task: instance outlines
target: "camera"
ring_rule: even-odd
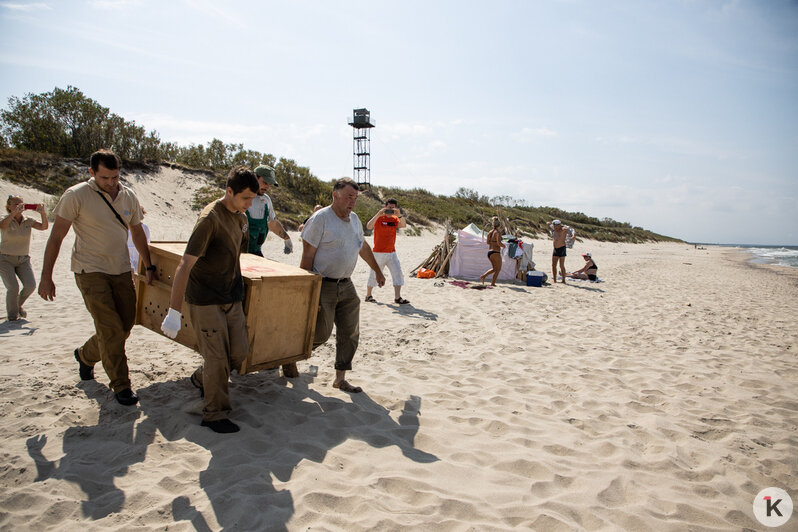
[[[395,212],[395,210],[393,209],[387,209],[383,212],[387,215],[393,215]]]
[[[39,206],[39,204],[24,204],[23,207],[26,210],[37,210]]]

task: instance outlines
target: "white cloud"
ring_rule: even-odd
[[[526,143],[534,141],[535,139],[544,138],[550,138],[560,136],[557,132],[544,127],[540,128],[528,128],[526,127],[521,129],[521,131],[514,136],[519,142]]]
[[[627,144],[636,144],[640,142],[639,140],[633,137],[620,135],[621,136],[607,136],[609,137],[601,136],[595,138],[596,142],[607,145],[608,144],[618,144],[622,145]]]
[[[232,143],[244,143],[247,149],[257,149],[250,145],[250,141],[268,142],[271,146],[278,142],[282,145],[290,146],[297,142],[303,142],[325,135],[327,128],[325,124],[282,124],[278,126],[232,122],[221,122],[194,120],[173,117],[168,115],[150,114],[125,114],[127,120],[134,120],[149,130],[157,130],[164,141],[169,141],[181,144],[204,144],[215,138]]]
[[[449,121],[435,121],[412,123],[397,122],[389,123],[380,126],[380,134],[387,138],[397,140],[406,137],[413,137],[448,134],[454,128],[468,124],[467,120],[459,119]]]
[[[648,146],[669,154],[697,156],[723,161],[730,160],[744,160],[749,157],[748,153],[736,151],[719,146],[713,143],[692,138],[672,137],[653,137],[645,139],[626,135],[617,135],[613,136],[599,136],[594,139],[598,144],[624,146],[629,145]]]
[[[43,10],[50,10],[52,9],[48,4],[39,2],[29,3],[24,3],[2,2],[0,6],[7,9],[18,11],[23,11],[27,12]]]
[[[121,9],[129,7],[134,7],[141,6],[142,2],[139,0],[93,0],[89,3],[93,7],[101,9]]]
[[[212,0],[184,0],[184,3],[189,7],[203,13],[216,20],[221,19],[225,20],[230,24],[241,29],[248,29],[249,27],[246,21],[239,16],[234,9],[225,9],[226,2],[216,2]]]

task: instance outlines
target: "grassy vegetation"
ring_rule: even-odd
[[[578,213],[568,212],[552,207],[533,207],[519,204],[506,197],[490,199],[475,192],[461,189],[455,196],[437,195],[423,189],[404,189],[392,187],[374,187],[362,191],[354,211],[364,223],[378,211],[387,198],[395,198],[406,213],[408,225],[407,234],[420,234],[422,229],[450,220],[456,228],[472,223],[486,230],[493,215],[501,214],[517,227],[521,236],[534,237],[548,234],[547,222],[557,218],[576,229],[578,238],[588,238],[602,241],[639,243],[651,241],[680,241],[629,224],[605,218],[601,220]],[[67,188],[85,179],[88,160],[64,158],[48,154],[0,147],[0,177],[11,182],[36,188],[50,194],[59,195]],[[319,180],[306,169],[289,160],[281,159],[274,165],[279,186],[271,188],[270,194],[279,219],[286,228],[295,230],[313,210],[315,204],[327,205],[331,202],[332,183]],[[199,189],[192,199],[192,206],[198,210],[223,194],[226,172],[219,170],[197,169],[171,163],[151,164],[124,160],[123,166],[127,170],[156,171],[162,165],[205,176],[210,184]]]
[[[68,159],[46,153],[25,151],[8,148],[1,148],[0,153],[0,174],[5,179],[10,182],[35,188],[50,194],[59,195],[67,188],[85,179],[85,168],[89,161],[84,162],[78,159]]]
[[[208,204],[220,198],[224,195],[224,190],[217,186],[204,186],[197,190],[194,194],[191,201],[191,207],[195,210],[200,210]]]

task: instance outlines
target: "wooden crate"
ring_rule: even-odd
[[[250,352],[241,373],[247,373],[309,358],[311,354],[322,278],[303,269],[249,254],[242,254],[240,261],[245,287],[244,311],[247,317]],[[161,323],[168,312],[173,277],[186,246],[185,242],[151,242],[149,247],[152,263],[157,267],[156,278],[151,285],[146,285],[142,261],[139,262],[136,284],[137,296],[136,323],[161,334]],[[185,301],[183,307],[182,327],[174,341],[198,351],[196,335],[189,318]]]

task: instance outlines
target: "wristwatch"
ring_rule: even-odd
[[[150,271],[154,272],[158,270],[157,269],[155,265],[151,265],[145,268],[146,271]]]

